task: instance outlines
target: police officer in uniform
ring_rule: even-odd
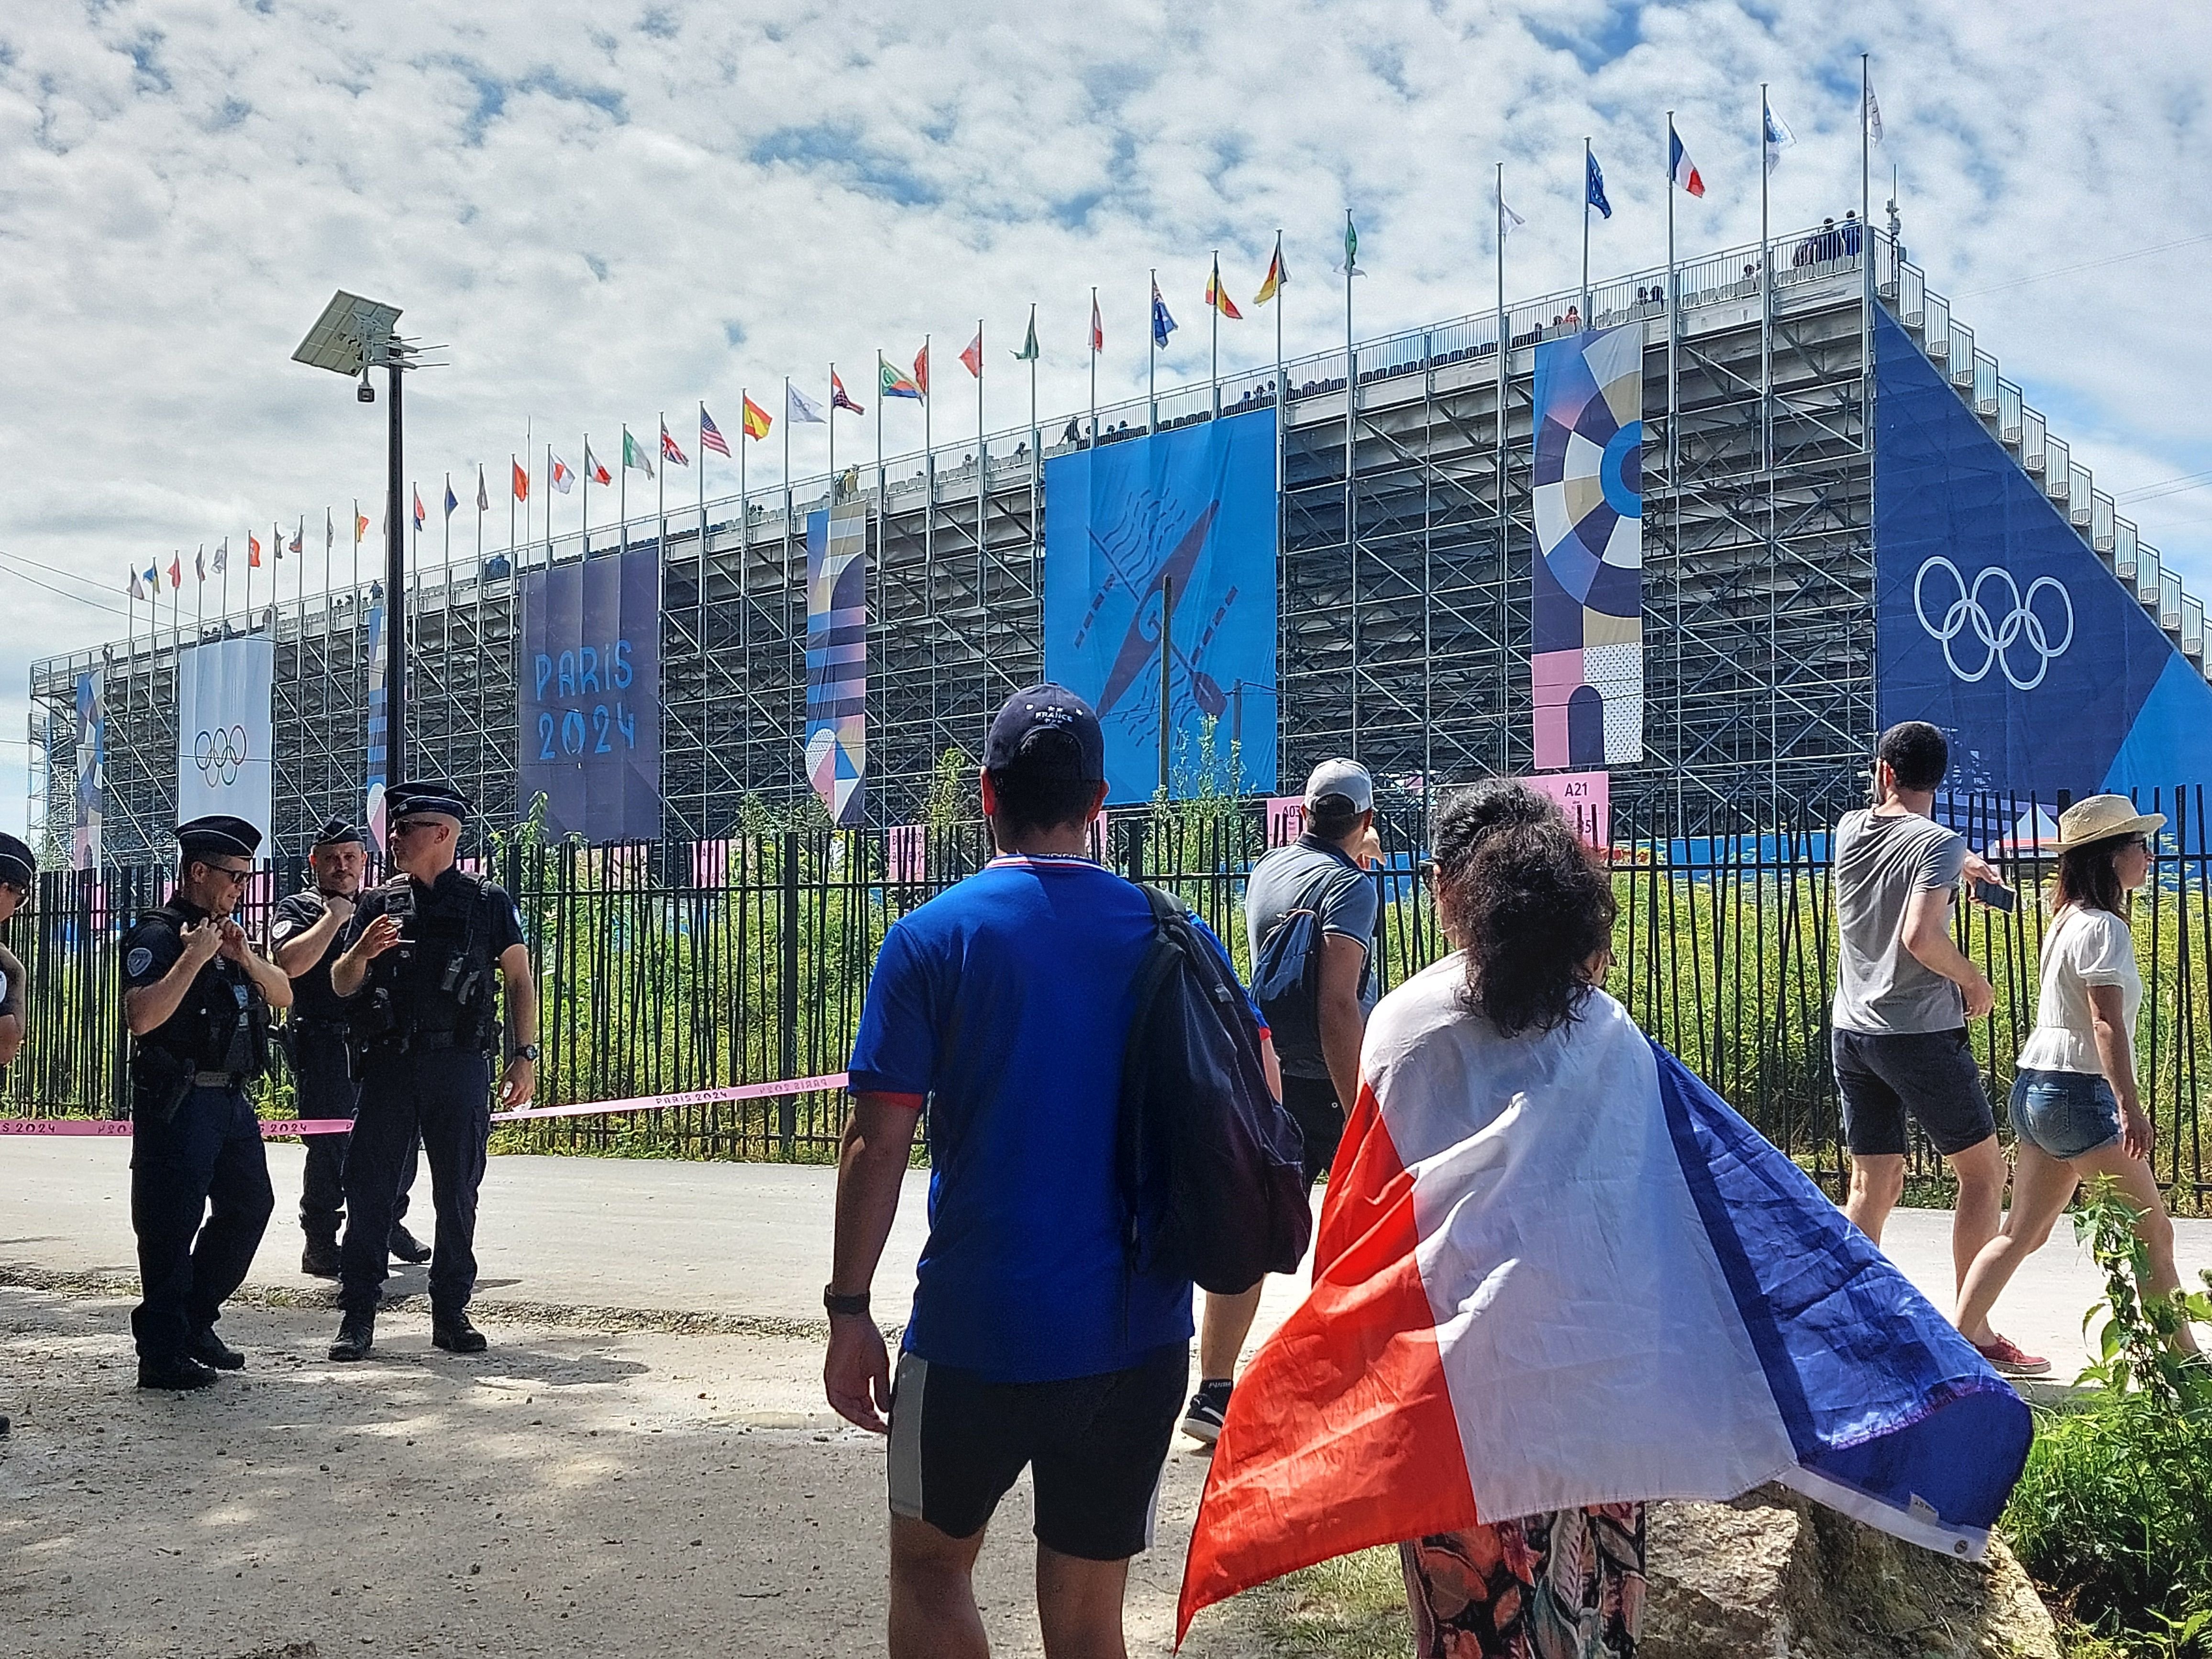
[[[466,1316],[477,1270],[472,1249],[478,1188],[484,1171],[489,1127],[490,1064],[502,1033],[495,1009],[495,981],[504,981],[509,1049],[499,1092],[502,1108],[531,1097],[537,1056],[538,995],[517,911],[506,892],[455,868],[458,839],[469,805],[457,789],[438,782],[397,783],[386,794],[393,879],[363,893],[330,972],[333,992],[347,1003],[362,1090],[344,1170],[347,1220],[341,1251],[341,1329],[330,1353],[332,1360],[359,1360],[370,1352],[392,1211],[405,1154],[419,1138],[430,1165],[437,1226],[428,1281],[434,1345],[453,1352],[481,1352],[486,1340]]]
[[[25,995],[27,977],[22,963],[3,945],[0,945],[0,1070],[12,1063],[20,1049],[26,1032]],[[0,923],[4,923],[28,902],[35,878],[36,860],[27,843],[12,835],[0,831]]]
[[[368,842],[362,830],[334,817],[318,831],[307,856],[313,887],[278,901],[271,923],[272,958],[293,981],[295,1005],[283,1031],[297,1089],[297,1115],[303,1120],[350,1119],[357,1107],[359,1092],[346,1042],[345,1009],[330,989],[330,965],[340,951],[339,932],[352,915],[366,870]],[[335,1279],[340,1274],[337,1239],[343,1200],[343,1168],[349,1136],[337,1133],[304,1136],[306,1155],[300,1214],[306,1241],[301,1270],[310,1276]],[[410,1145],[403,1170],[389,1247],[391,1255],[412,1264],[428,1261],[431,1252],[405,1229],[404,1219],[417,1169],[416,1148]]]
[[[125,1018],[131,1033],[133,1133],[131,1203],[144,1297],[132,1316],[142,1389],[199,1389],[246,1361],[213,1331],[222,1304],[244,1279],[275,1203],[258,1121],[245,1086],[266,1069],[270,1010],[291,1005],[290,980],[249,946],[233,915],[250,876],[261,832],[241,819],[218,814],[179,825],[180,870],[169,902],[145,914],[123,939]]]

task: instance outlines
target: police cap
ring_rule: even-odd
[[[368,846],[368,836],[363,829],[336,816],[327,819],[315,834],[311,845],[311,850],[332,846],[351,843]]]
[[[31,884],[36,869],[36,861],[31,849],[26,842],[12,835],[0,831],[0,883],[6,883],[27,889]]]
[[[384,797],[388,822],[395,823],[409,816],[429,814],[447,817],[459,822],[466,820],[470,811],[469,802],[458,788],[448,783],[434,781],[415,781],[393,784]]]
[[[263,838],[260,831],[247,821],[234,816],[217,814],[201,817],[179,825],[175,833],[184,858],[202,859],[218,856],[255,857]]]

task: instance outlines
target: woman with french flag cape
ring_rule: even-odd
[[[1260,1352],[1234,1393],[1194,1533],[1178,1613],[1178,1639],[1203,1607],[1299,1567],[1377,1544],[1401,1544],[1421,1655],[1595,1655],[1632,1652],[1643,1592],[1644,1501],[1729,1498],[1771,1480],[1926,1548],[1977,1559],[2023,1465],[2033,1431],[2023,1401],[1799,1170],[1640,1030],[1603,990],[1614,907],[1608,876],[1583,852],[1552,804],[1517,784],[1493,781],[1446,799],[1433,833],[1437,908],[1457,951],[1383,999],[1366,1030],[1360,1095],[1326,1190],[1310,1295]]]

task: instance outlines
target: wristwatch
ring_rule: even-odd
[[[539,1057],[540,1051],[538,1044],[532,1043],[519,1046],[511,1051],[509,1058],[525,1060],[535,1063]]]
[[[826,1285],[823,1298],[825,1310],[833,1316],[866,1316],[870,1308],[870,1295],[867,1291],[849,1295],[839,1295]]]

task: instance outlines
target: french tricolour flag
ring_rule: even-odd
[[[1460,1006],[1465,962],[1454,955],[1415,977],[1376,1007],[1364,1042],[1362,1090],[1327,1188],[1310,1296],[1261,1351],[1235,1392],[1195,1526],[1179,1607],[1178,1637],[1200,1608],[1283,1573],[1368,1547],[1589,1504],[1669,1498],[1726,1499],[1772,1479],[1867,1523],[1943,1553],[1977,1559],[2024,1463],[2032,1434],[2027,1407],[1808,1178],[1599,992],[1565,1030],[1509,1041]]]
[[[1699,173],[1691,161],[1678,135],[1673,131],[1670,123],[1669,163],[1673,183],[1693,197],[1702,198],[1705,192],[1705,184]]]

